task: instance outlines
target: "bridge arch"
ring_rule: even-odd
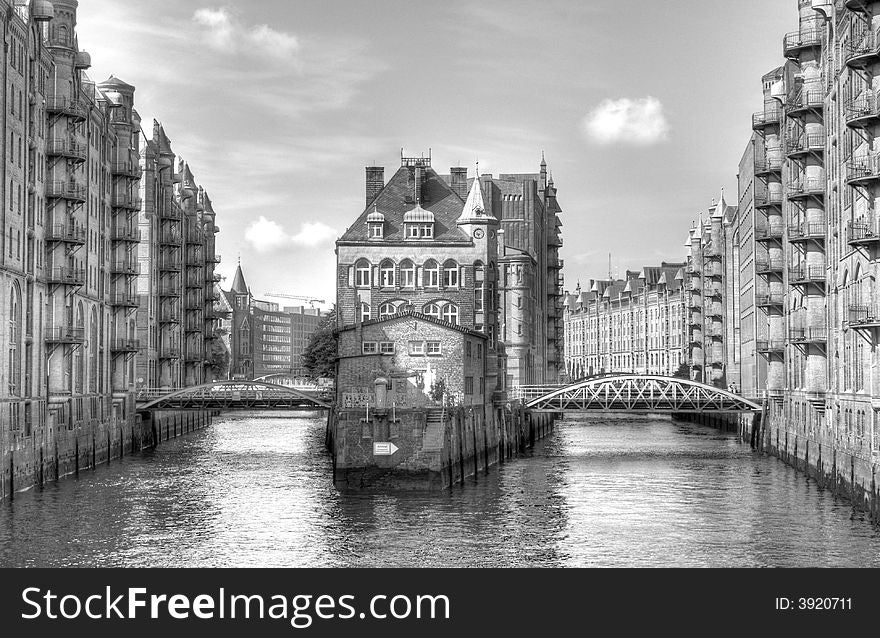
[[[526,409],[538,412],[591,412],[698,413],[749,413],[762,411],[760,405],[728,391],[692,380],[655,375],[620,374],[588,378],[567,386],[545,387],[529,386],[521,389],[520,396]]]
[[[258,381],[220,381],[171,391],[163,390],[146,390],[139,392],[136,398],[138,402],[137,411],[161,409],[281,409],[308,408],[329,409],[330,405],[313,395],[290,387]]]

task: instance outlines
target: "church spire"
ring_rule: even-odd
[[[230,292],[242,295],[249,295],[249,289],[246,283],[239,260]]]
[[[461,215],[457,221],[458,224],[472,223],[476,221],[495,221],[494,217],[487,215],[478,170],[478,177],[474,179]]]

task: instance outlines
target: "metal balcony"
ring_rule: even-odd
[[[818,28],[812,27],[795,32],[789,33],[784,36],[783,47],[784,57],[797,61],[805,50],[821,48],[822,44],[822,31]]]
[[[221,255],[212,255],[214,256],[210,256],[206,259],[206,263],[211,263],[218,264],[222,263],[222,260]]]
[[[81,286],[85,284],[85,270],[66,267],[49,268],[47,275],[47,282],[51,284],[77,286]]]
[[[769,241],[780,242],[784,235],[784,229],[780,226],[771,224],[764,226],[759,226],[755,228],[755,240],[759,242],[765,242]]]
[[[786,140],[786,153],[788,158],[797,158],[812,154],[817,154],[824,153],[826,140],[825,134],[803,134]]]
[[[141,271],[139,263],[133,260],[123,260],[111,264],[110,271],[112,275],[119,276],[139,276]]]
[[[86,112],[84,107],[78,102],[70,98],[61,96],[51,96],[46,98],[46,111],[51,114],[60,114],[69,116],[78,121],[82,121],[86,119]]]
[[[864,246],[876,247],[880,242],[880,232],[878,232],[876,225],[863,222],[850,222],[847,227],[847,244],[853,247]]]
[[[113,207],[115,208],[133,211],[139,211],[141,207],[141,201],[139,196],[128,193],[113,193],[112,202]]]
[[[180,296],[181,292],[180,286],[176,283],[163,282],[158,285],[157,290],[157,295],[160,297],[176,297]]]
[[[824,94],[820,91],[806,91],[802,89],[789,95],[786,102],[786,113],[791,117],[798,117],[809,112],[817,112],[824,109]]]
[[[172,202],[172,203],[159,207],[158,215],[160,219],[164,219],[176,221],[180,221],[182,218],[182,212],[178,204]]]
[[[180,233],[166,229],[162,229],[158,234],[158,242],[160,245],[175,246],[181,246],[181,237]]]
[[[759,259],[761,258],[755,260],[755,272],[760,275],[781,274],[784,270],[784,259]]]
[[[200,289],[204,288],[206,282],[203,282],[200,277],[196,277],[188,276],[185,281],[185,287],[189,289]]]
[[[175,345],[163,345],[160,346],[158,355],[160,359],[179,359],[181,351],[179,346]]]
[[[785,350],[785,344],[783,341],[775,340],[756,340],[756,349],[759,354],[767,355],[772,354],[783,354]]]
[[[141,348],[140,341],[136,339],[114,339],[111,341],[110,348],[111,352],[121,354],[130,354],[139,352]]]
[[[81,246],[86,244],[86,229],[77,227],[67,224],[56,224],[48,227],[45,232],[45,237],[48,242],[62,243],[70,245]]]
[[[46,190],[47,197],[55,199],[64,199],[84,203],[87,199],[87,187],[72,182],[56,181],[46,183]]]
[[[65,326],[50,326],[45,331],[45,342],[49,344],[63,344],[72,345],[83,344],[85,341],[85,328]]]
[[[783,196],[781,191],[759,190],[755,192],[755,207],[759,209],[774,208],[781,206],[783,202]]]
[[[865,328],[880,328],[880,314],[875,307],[866,305],[850,305],[848,309],[848,315],[847,326],[854,329]]]
[[[850,128],[861,129],[870,127],[880,123],[880,108],[878,108],[878,101],[877,96],[872,90],[867,90],[860,95],[854,98],[845,104],[845,115],[846,123]]]
[[[200,364],[204,362],[204,354],[187,349],[183,357],[185,362],[189,364]]]
[[[109,303],[111,306],[119,308],[137,308],[139,305],[139,301],[138,296],[127,293],[122,293],[111,296]]]
[[[781,173],[783,164],[782,158],[756,158],[754,164],[754,171],[756,176],[763,176],[776,173]]]
[[[804,285],[815,284],[824,285],[825,283],[827,270],[825,265],[808,264],[795,267],[789,269],[789,283],[792,285]]]
[[[203,234],[200,230],[189,228],[185,234],[185,239],[187,244],[203,245],[205,238]]]
[[[871,155],[854,158],[847,163],[846,172],[846,181],[850,186],[859,187],[868,187],[876,185],[880,182],[880,155],[873,154]]]
[[[792,343],[799,344],[826,343],[828,338],[828,332],[826,327],[811,327],[807,328],[791,328],[789,332],[789,339]]]
[[[166,324],[179,324],[181,321],[181,316],[179,310],[176,308],[163,308],[159,314],[159,323]]]
[[[755,301],[757,307],[762,308],[780,308],[784,307],[784,296],[781,294],[768,294],[756,296]]]
[[[766,128],[779,125],[782,118],[782,110],[778,108],[775,108],[766,110],[753,114],[752,121],[752,128],[756,131],[762,131]]]
[[[184,331],[187,333],[200,333],[204,332],[204,320],[200,321],[192,320],[188,319],[184,326]]]
[[[808,198],[824,198],[826,185],[825,180],[812,178],[792,181],[788,185],[788,196],[789,200],[798,200]]]
[[[824,241],[827,229],[827,225],[825,221],[814,221],[793,225],[789,229],[789,234],[788,238],[790,243],[796,243],[810,241]]]
[[[174,272],[180,272],[182,267],[181,261],[179,257],[170,257],[166,255],[159,258],[159,271]]]
[[[123,177],[135,180],[141,179],[142,173],[142,169],[137,163],[131,162],[116,162],[111,165],[111,175],[118,177]]]
[[[47,142],[46,149],[47,155],[51,157],[61,157],[81,163],[87,161],[88,150],[85,144],[82,144],[73,139],[67,138],[55,138]]]
[[[111,230],[111,240],[115,242],[136,244],[134,243],[140,243],[141,239],[141,234],[140,230],[122,226],[116,227]]]
[[[880,61],[880,47],[878,47],[878,39],[876,31],[868,31],[861,34],[855,34],[851,36],[844,50],[844,62],[849,68],[857,70],[863,70]]]

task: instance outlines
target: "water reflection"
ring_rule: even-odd
[[[442,493],[339,493],[332,485],[329,459],[323,450],[324,420],[321,415],[243,414],[224,417],[210,429],[163,445],[159,450],[119,461],[77,479],[18,495],[13,503],[0,506],[0,564],[7,566],[54,566],[58,565],[145,566],[739,566],[880,565],[880,533],[849,507],[775,459],[756,456],[732,436],[690,424],[659,420],[614,419],[601,422],[567,421],[525,458],[492,469],[489,475]]]

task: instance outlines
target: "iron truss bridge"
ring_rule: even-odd
[[[157,389],[145,389],[138,392],[136,398],[138,411],[157,410],[212,410],[280,410],[303,409],[329,409],[331,406],[313,394],[287,387],[258,381],[222,381],[173,391]]]
[[[582,380],[567,386],[522,386],[512,391],[512,398],[521,400],[526,409],[535,412],[606,412],[653,413],[738,413],[761,412],[762,406],[730,392],[694,381],[671,377],[643,375],[607,375]]]

